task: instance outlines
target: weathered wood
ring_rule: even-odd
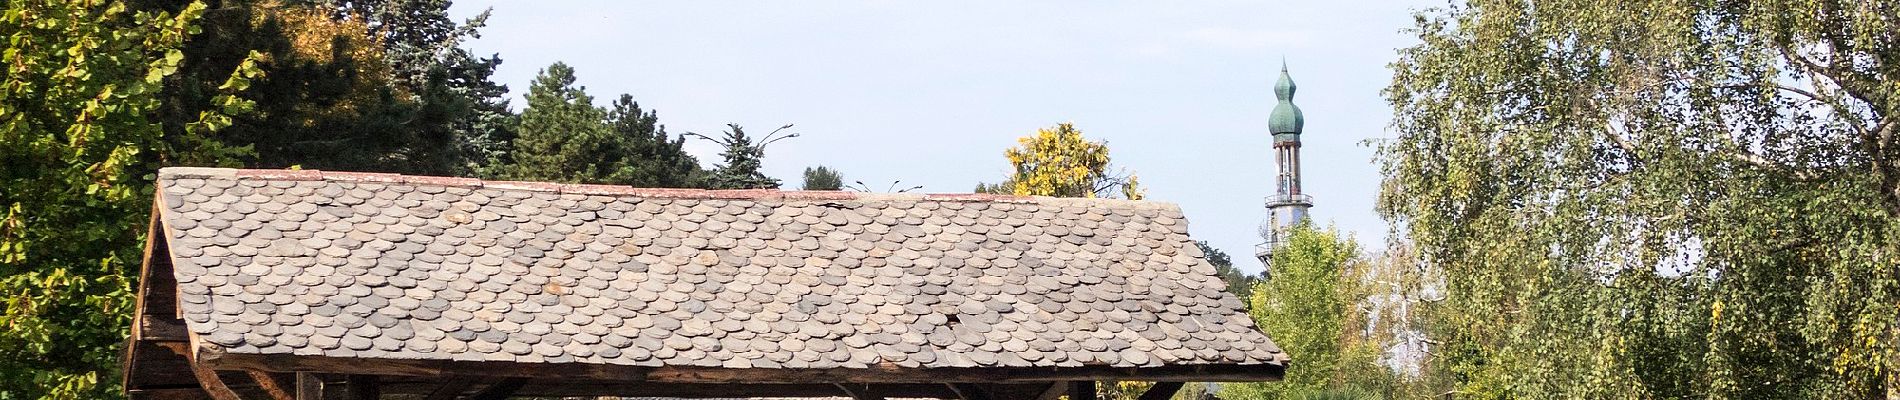
[[[160,315],[140,315],[138,319],[136,340],[147,341],[187,341],[188,337],[184,321]]]
[[[1070,385],[1069,396],[1069,400],[1096,400],[1097,396],[1096,389],[1096,382],[1092,380],[1082,380],[1078,381],[1072,381]]]
[[[345,398],[349,400],[376,400],[381,397],[381,393],[377,376],[353,374],[346,377],[346,381]]]
[[[299,372],[295,374],[296,394],[296,400],[324,400],[324,384],[317,374],[308,372]]]
[[[424,400],[453,400],[475,383],[476,379],[468,376],[450,376],[440,385],[435,388],[424,397]]]
[[[127,397],[132,400],[201,400],[209,397],[202,387],[180,387],[178,388],[164,388],[130,389],[126,391]]]
[[[855,400],[885,400],[885,397],[871,393],[869,384],[856,384],[834,383],[833,385],[845,393],[849,397]]]
[[[1169,399],[1184,386],[1185,382],[1157,382],[1139,396],[1138,400],[1165,400]]]
[[[514,394],[519,397],[598,397],[719,398],[723,399],[769,397],[775,398],[796,397],[841,397],[840,389],[832,384],[710,384],[631,382],[602,382],[594,381],[582,382],[545,380],[526,385]],[[868,386],[867,394],[885,398],[955,398],[955,394],[940,384],[874,384]],[[397,393],[394,388],[386,385],[385,394]]]
[[[433,376],[456,375],[565,379],[581,378],[607,380],[686,383],[904,383],[980,382],[1017,383],[1067,381],[1166,381],[1245,382],[1280,380],[1285,367],[1271,364],[1237,365],[1189,365],[1135,368],[1099,366],[999,368],[942,368],[922,369],[881,366],[871,368],[785,369],[764,368],[728,369],[713,367],[642,367],[618,365],[569,363],[563,364],[315,357],[284,354],[235,354],[219,352],[200,352],[199,360],[217,368],[287,372],[294,371],[370,374],[392,376]]]
[[[944,385],[956,394],[957,398],[961,400],[993,400],[989,393],[980,388],[975,385],[964,383],[945,383]]]
[[[523,378],[504,378],[482,389],[469,397],[468,400],[501,400],[513,395],[527,383],[527,379]]]
[[[281,375],[266,372],[256,371],[246,371],[251,378],[256,381],[259,387],[273,400],[295,400],[295,388],[292,380]]]
[[[127,390],[148,389],[167,389],[183,387],[198,387],[197,379],[190,366],[190,361],[184,353],[185,345],[181,342],[130,341],[127,345],[126,353],[125,386]],[[204,398],[203,393],[194,398]]]
[[[1057,400],[1067,393],[1069,386],[1069,382],[1055,382],[1049,384],[1040,394],[1035,397],[1035,400]]]
[[[204,392],[210,396],[213,400],[240,400],[240,397],[232,390],[226,386],[215,370],[201,364],[192,363],[190,367]]]

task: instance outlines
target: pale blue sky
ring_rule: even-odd
[[[1381,246],[1387,226],[1372,210],[1380,176],[1365,140],[1384,136],[1391,112],[1379,93],[1389,80],[1395,49],[1413,43],[1406,33],[1413,10],[1441,3],[1414,1],[1003,2],[781,2],[463,1],[452,9],[459,19],[491,6],[495,13],[471,47],[480,54],[499,53],[504,61],[496,77],[519,97],[537,71],[558,60],[576,67],[580,82],[603,106],[623,92],[655,111],[671,132],[718,133],[731,121],[761,134],[789,122],[804,136],[769,146],[765,171],[795,189],[805,166],[828,165],[881,191],[894,179],[927,192],[968,192],[977,182],[999,182],[1009,169],[1002,151],[1036,128],[1072,121],[1090,138],[1108,141],[1115,163],[1138,173],[1151,199],[1178,203],[1190,219],[1190,234],[1230,253],[1244,270],[1260,270],[1251,253],[1273,174],[1266,120],[1275,100],[1270,89],[1284,57],[1299,88],[1296,102],[1305,111],[1304,189],[1317,199],[1312,218],[1356,234],[1370,248]],[[718,161],[715,146],[702,142],[687,145],[706,165]]]

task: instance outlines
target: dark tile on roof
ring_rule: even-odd
[[[1283,363],[1286,356],[1251,322],[1188,236],[1179,208],[1167,203],[977,195],[873,195],[838,192],[702,191],[323,172],[169,168],[160,173],[160,198],[187,328],[201,341],[238,353],[382,358],[745,368],[983,367],[1116,366]]]

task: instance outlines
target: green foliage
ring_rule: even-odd
[[[785,129],[789,129],[793,125],[785,125],[764,136],[755,144],[752,138],[745,134],[742,127],[736,124],[728,124],[729,129],[722,138],[714,138],[701,134],[691,133],[687,134],[720,144],[724,149],[721,154],[724,162],[711,172],[709,187],[716,189],[776,189],[781,185],[777,179],[765,176],[761,171],[765,146],[782,139],[797,137],[797,133],[780,135]]]
[[[1039,129],[1035,134],[1017,139],[1020,145],[1006,150],[1005,155],[1012,164],[1014,173],[1005,183],[1011,194],[1029,196],[1076,197],[1111,197],[1114,193],[1131,200],[1140,200],[1145,194],[1132,176],[1124,177],[1111,174],[1109,149],[1105,142],[1088,141],[1071,123],[1061,123],[1054,127]],[[978,185],[979,191],[994,190]]]
[[[541,72],[531,84],[526,99],[527,105],[520,118],[519,137],[514,143],[513,162],[500,177],[514,180],[577,183],[618,183],[629,179],[633,168],[620,161],[624,156],[621,145],[611,127],[605,122],[606,112],[592,104],[592,97],[575,83],[574,69],[557,61]]]
[[[614,103],[606,118],[609,126],[615,134],[615,139],[620,145],[602,156],[611,158],[607,163],[622,163],[630,171],[624,179],[613,182],[640,187],[680,188],[698,187],[704,184],[706,172],[700,168],[696,158],[684,151],[683,147],[685,138],[669,136],[662,125],[658,124],[656,111],[644,110],[628,95],[622,94]]]
[[[384,58],[391,68],[391,79],[417,108],[412,119],[405,124],[433,153],[411,161],[413,170],[435,173],[480,174],[494,166],[507,164],[514,133],[514,118],[505,98],[507,87],[491,81],[492,75],[501,61],[497,56],[479,57],[463,47],[465,42],[480,36],[478,30],[484,27],[491,11],[486,10],[459,23],[448,18],[449,0],[317,0],[298,2],[326,11],[333,21],[360,20],[365,28],[363,33],[381,44]]]
[[[1418,15],[1418,45],[1402,50],[1386,95],[1395,109],[1395,137],[1379,146],[1386,179],[1380,210],[1415,244],[1428,276],[1441,281],[1444,300],[1423,305],[1427,333],[1436,341],[1429,369],[1465,398],[1877,398],[1893,396],[1900,380],[1900,230],[1900,145],[1892,140],[1900,123],[1900,36],[1892,0],[1700,2],[1545,2],[1481,1]]]
[[[1357,310],[1352,307],[1357,301],[1354,282],[1347,272],[1358,256],[1359,249],[1356,241],[1340,237],[1336,229],[1318,230],[1304,222],[1290,230],[1287,239],[1273,255],[1273,277],[1254,288],[1250,303],[1250,313],[1262,330],[1293,358],[1283,382],[1230,384],[1223,386],[1222,397],[1232,399],[1282,398],[1293,393],[1330,388],[1344,380],[1342,365],[1347,353],[1367,349],[1347,348],[1343,338],[1353,334],[1346,329],[1348,321]]]
[[[1010,187],[1013,186],[1013,182],[1003,181],[1005,182],[993,184],[980,182],[972,189],[972,193],[998,194],[1003,195],[1012,194]]]
[[[1205,255],[1210,264],[1214,266],[1216,273],[1227,285],[1227,291],[1240,299],[1251,299],[1254,286],[1261,282],[1259,276],[1249,275],[1235,267],[1230,256],[1224,252],[1211,246],[1205,241],[1197,241],[1196,244]]]
[[[7,38],[0,87],[0,294],[0,398],[90,399],[118,397],[117,378],[111,374],[127,332],[139,250],[151,203],[151,176],[162,161],[202,151],[215,155],[195,158],[218,164],[217,154],[240,154],[242,149],[209,146],[204,137],[167,137],[161,125],[149,118],[163,105],[159,93],[166,80],[185,64],[184,42],[196,31],[205,5],[193,2],[174,13],[136,11],[119,2],[11,1],[0,16],[0,35]],[[228,117],[245,111],[246,104],[226,97],[193,120],[195,134],[207,134],[227,125]],[[249,68],[225,69],[220,95],[238,94],[258,72]]]
[[[1307,389],[1303,390],[1297,390],[1288,392],[1283,398],[1290,400],[1376,400],[1382,398],[1374,394],[1362,390],[1354,389]]]
[[[205,109],[198,104],[219,104],[218,96],[248,102],[249,111],[228,121],[232,127],[211,138],[228,147],[247,149],[251,154],[243,158],[245,166],[274,168],[301,166],[309,168],[465,176],[504,152],[506,141],[512,138],[512,118],[502,97],[507,89],[488,80],[499,59],[473,57],[458,45],[480,25],[479,18],[461,26],[446,20],[446,2],[415,1],[392,4],[370,2],[346,3],[287,1],[225,1],[205,17],[203,34],[188,42],[180,72],[167,82],[165,105],[157,111],[168,132],[177,139]],[[244,95],[223,94],[224,73],[246,62],[261,72]],[[444,31],[440,34],[395,34],[390,31]],[[165,9],[168,2],[160,1],[148,8]]]
[[[807,167],[803,174],[804,179],[801,188],[804,190],[842,190],[844,186],[842,176],[837,170],[823,166]]]

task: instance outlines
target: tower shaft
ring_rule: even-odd
[[[1303,115],[1292,99],[1296,89],[1284,65],[1279,80],[1275,86],[1275,94],[1279,101],[1272,113],[1268,124],[1272,134],[1275,165],[1277,172],[1274,193],[1266,198],[1265,205],[1271,218],[1262,228],[1260,233],[1264,241],[1256,247],[1256,255],[1267,268],[1267,275],[1271,276],[1272,259],[1275,252],[1286,240],[1292,228],[1308,218],[1308,210],[1313,206],[1311,197],[1303,193],[1301,185],[1301,136],[1303,128]]]

